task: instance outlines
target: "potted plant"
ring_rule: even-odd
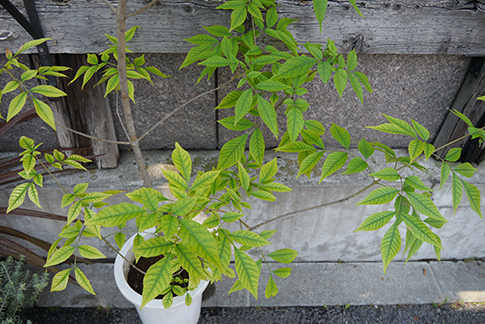
[[[144,56],[131,60],[126,59],[125,43],[133,37],[136,27],[125,32],[126,0],[121,0],[116,9],[109,5],[117,15],[118,36],[107,36],[114,44],[99,56],[89,54],[88,59],[89,66],[79,69],[73,81],[82,76],[84,85],[96,71],[103,70],[103,81],[107,81],[107,92],[120,90],[127,124],[127,130],[145,186],[125,195],[132,201],[109,206],[104,200],[120,191],[86,192],[89,183],[78,184],[62,197],[62,207],[69,206],[68,222],[49,252],[46,266],[56,265],[74,254],[91,259],[105,257],[95,247],[79,243],[82,237],[96,237],[112,246],[102,232],[102,227],[119,229],[112,238],[121,250],[117,258],[116,279],[122,286],[129,265],[144,276],[139,310],[150,309],[155,303],[169,309],[181,296],[185,305],[198,304],[195,297],[208,281],[214,282],[226,277],[237,278],[230,292],[246,289],[257,299],[261,265],[270,258],[281,263],[291,263],[297,255],[296,251],[284,248],[265,255],[259,248],[268,244],[275,230],[255,232],[261,225],[276,221],[280,216],[250,227],[245,220],[244,209],[250,208],[251,199],[275,200],[274,192],[286,192],[292,189],[274,180],[278,169],[277,160],[265,161],[264,126],[281,141],[275,151],[298,153],[299,175],[308,175],[323,158],[321,181],[347,165],[346,174],[367,171],[373,179],[373,183],[349,198],[377,186],[360,204],[376,205],[395,201],[393,210],[371,214],[357,230],[375,230],[394,220],[382,243],[384,271],[400,249],[401,240],[398,228],[402,223],[407,230],[406,243],[410,258],[425,242],[434,246],[438,259],[442,240],[430,229],[441,227],[447,222],[429,197],[430,188],[424,185],[418,176],[405,176],[400,171],[407,168],[418,172],[425,168],[418,161],[430,158],[437,149],[428,143],[429,132],[415,120],[411,124],[387,115],[388,123],[372,127],[379,131],[410,136],[409,156],[399,156],[390,148],[382,143],[360,140],[357,154],[350,153],[350,134],[342,127],[332,124],[330,132],[343,148],[327,151],[321,137],[326,130],[320,122],[303,118],[309,104],[302,98],[307,91],[303,86],[318,76],[326,83],[332,79],[340,97],[349,82],[356,95],[362,100],[364,90],[373,91],[365,74],[357,72],[357,55],[352,50],[346,58],[337,52],[335,44],[329,40],[326,46],[308,43],[304,45],[309,54],[299,54],[299,45],[286,28],[294,21],[286,18],[279,19],[274,0],[233,0],[220,5],[221,9],[232,10],[230,28],[219,26],[206,27],[207,34],[198,35],[186,40],[197,46],[189,51],[182,67],[198,62],[205,67],[201,74],[210,78],[217,68],[230,68],[241,89],[229,92],[216,109],[234,109],[234,115],[219,121],[224,127],[244,134],[228,141],[221,149],[217,167],[207,172],[193,172],[191,156],[177,142],[171,158],[176,169],[163,171],[174,199],[170,199],[151,187],[131,116],[130,101],[134,96],[134,85],[129,79],[150,79],[149,72],[162,77],[167,77],[154,67],[144,67]],[[442,183],[453,173],[453,185],[462,191],[455,190],[456,199],[465,190],[474,210],[481,215],[479,190],[458,176],[470,177],[476,169],[465,163],[452,170],[446,161],[455,162],[460,154],[459,150],[451,150],[443,162]],[[93,287],[76,264],[54,276],[51,290],[62,290],[66,287],[69,275],[73,270],[78,284],[94,294]],[[26,180],[39,177],[29,161],[40,159],[37,147],[32,140],[21,138]],[[29,198],[36,200],[35,181],[14,190],[9,200],[9,210],[20,207],[29,189]],[[279,292],[272,275],[287,278],[292,270],[286,267],[272,271],[264,293],[268,299]],[[393,167],[373,171],[366,160],[378,150]],[[53,155],[44,155],[45,159],[55,167],[67,161],[75,167],[83,168],[75,159],[54,151]],[[262,45],[259,38],[263,34],[279,41],[288,51]],[[276,116],[283,107],[287,122],[287,131],[280,137]],[[128,221],[135,220],[138,232],[127,241],[123,229]],[[317,18],[321,24],[325,6],[318,0],[316,4]],[[256,262],[245,252],[252,248],[259,249],[261,256]],[[137,265],[142,258],[153,262],[145,272]],[[469,126],[474,137],[484,138],[484,130]],[[193,219],[200,214],[207,216],[201,224]],[[117,59],[117,67],[111,66],[110,55]],[[245,28],[246,18],[250,21],[251,28]],[[238,223],[242,228],[234,230],[233,223]],[[467,117],[456,114],[468,124]],[[244,150],[249,138],[249,151]],[[235,271],[230,265],[233,258]],[[84,222],[78,219],[82,213]],[[57,247],[63,239],[63,247]]]

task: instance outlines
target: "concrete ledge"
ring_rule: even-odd
[[[369,193],[364,193],[351,200],[340,204],[298,213],[261,227],[259,230],[278,229],[271,240],[272,244],[261,248],[267,253],[280,248],[293,248],[300,253],[295,261],[302,262],[340,261],[357,262],[381,261],[380,244],[388,225],[375,232],[353,232],[365,218],[374,213],[393,208],[392,204],[373,206],[354,206]],[[277,181],[291,187],[294,191],[287,193],[276,193],[277,201],[273,202],[250,199],[253,210],[246,210],[247,216],[246,222],[251,226],[280,215],[344,198],[360,190],[371,182],[371,178],[364,174],[343,175],[339,172],[319,183],[321,164],[317,166],[310,178],[302,176],[295,180],[298,170],[298,165],[294,155],[269,152],[266,157],[267,161],[277,157],[279,170],[276,176]],[[421,174],[424,183],[434,189],[432,198],[443,215],[450,223],[434,231],[442,237],[442,259],[485,258],[485,247],[482,243],[485,235],[485,223],[470,209],[467,197],[463,193],[462,204],[454,215],[452,204],[451,179],[439,192],[440,167],[436,161],[430,160],[423,163],[430,172]],[[73,188],[76,183],[90,182],[89,191],[103,191],[109,189],[121,189],[129,192],[143,186],[136,169],[133,154],[124,151],[118,168],[110,170],[93,170],[89,172],[77,172],[59,176],[59,181],[67,188]],[[64,224],[57,222],[25,217],[7,217],[0,220],[2,224],[23,230],[27,233],[51,242],[55,241]],[[161,168],[171,168],[171,151],[147,151],[145,155],[154,186],[166,196],[171,196],[167,183],[161,172]],[[46,178],[43,189],[39,191],[43,210],[66,215],[69,208],[59,209],[63,193],[52,180]],[[193,176],[199,171],[207,171],[217,164],[218,151],[207,151],[203,152],[191,152],[193,163]],[[485,193],[485,166],[482,165],[469,181]],[[431,245],[425,243],[412,260],[437,259]],[[84,241],[98,248],[109,258],[115,258],[115,253],[104,244],[95,239]],[[374,171],[386,168],[383,157],[378,154],[369,161]],[[0,190],[0,205],[7,205],[9,194],[15,185],[11,185],[5,189]],[[112,204],[123,202],[128,200],[122,193],[109,199]],[[124,230],[128,231],[128,237],[135,229],[134,224],[129,224]],[[36,209],[36,206],[26,199],[25,208]],[[406,257],[399,253],[396,261],[405,261]],[[411,171],[401,170],[401,175],[411,175]],[[400,237],[405,238],[405,231],[402,225]],[[398,154],[406,154],[405,150],[398,150]],[[485,202],[482,198],[482,211]]]
[[[425,304],[446,302],[485,302],[485,264],[481,261],[457,262],[445,261],[443,262],[410,262],[405,265],[401,262],[392,262],[384,276],[381,263],[368,262],[354,263],[295,263],[290,265],[293,270],[291,276],[285,279],[274,277],[279,289],[278,295],[270,299],[264,298],[264,291],[269,275],[266,265],[263,265],[258,300],[254,299],[246,290],[228,294],[234,280],[226,280],[209,287],[204,294],[203,307],[296,306],[366,305]],[[44,291],[39,299],[38,306],[43,307],[100,307],[133,308],[121,295],[114,282],[112,263],[80,266],[91,281],[98,296],[93,296],[81,288],[71,285],[63,292],[52,292]],[[282,267],[278,264],[270,264],[271,268]]]

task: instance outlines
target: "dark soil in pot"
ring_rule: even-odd
[[[143,274],[133,267],[130,267],[127,278],[127,282],[132,289],[139,294],[142,295],[144,274]],[[155,257],[146,258],[142,257],[134,264],[137,268],[145,272],[154,264],[163,258],[165,256],[159,256]],[[181,268],[181,272],[177,272],[177,276],[181,279],[188,279],[189,277],[188,272]],[[185,288],[182,284],[173,282],[173,284]],[[162,299],[164,295],[159,295],[154,299]]]

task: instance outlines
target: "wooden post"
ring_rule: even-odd
[[[60,54],[51,56],[54,65],[60,65],[72,68],[64,73],[70,78],[58,78],[58,87],[62,90],[67,93],[67,97],[62,97],[55,100],[48,100],[48,104],[52,108],[56,122],[64,126],[75,130],[101,139],[116,140],[115,130],[108,98],[104,98],[105,88],[104,84],[94,87],[100,78],[96,73],[82,90],[82,80],[77,80],[69,85],[68,84],[80,67],[87,64],[85,55]],[[86,155],[103,155],[94,159],[94,161],[99,168],[113,168],[117,166],[119,157],[119,153],[117,144],[113,144],[87,138],[73,133],[60,127],[57,127],[57,136],[60,147],[87,148],[79,154]],[[36,55],[31,56],[34,66],[38,67],[40,63]]]
[[[476,99],[485,94],[485,58],[481,57],[471,59],[469,70],[461,87],[451,107],[451,110],[456,110],[467,116],[476,127],[483,127],[485,124],[485,102]],[[433,144],[437,148],[456,140],[461,137],[467,134],[468,125],[451,112],[449,112]],[[478,162],[483,161],[484,156],[483,149],[478,146],[478,140],[471,141],[469,137],[456,142],[436,154],[443,159],[451,148],[462,148],[461,162]]]
[[[68,95],[66,98],[68,108],[74,129],[101,139],[116,140],[115,130],[108,98],[104,97],[105,91],[105,84],[103,83],[95,87],[93,86],[101,79],[97,74],[82,88],[82,80],[77,80],[69,85],[68,84],[80,67],[87,64],[85,55],[59,54],[57,60],[59,65],[71,67],[71,70],[66,73],[70,78],[61,80],[64,90]],[[93,155],[103,154],[105,155],[95,158],[95,162],[99,168],[113,168],[117,166],[119,157],[118,145],[97,140],[89,139],[79,135],[76,135],[78,147],[91,147]]]

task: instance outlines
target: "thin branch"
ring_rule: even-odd
[[[328,206],[345,202],[355,197],[364,192],[376,184],[381,180],[379,179],[380,180],[375,180],[370,184],[364,188],[353,194],[349,196],[335,201],[322,204],[311,207],[304,209],[298,210],[285,214],[275,217],[265,221],[253,226],[247,230],[252,231],[262,226],[274,221],[294,215],[301,212],[304,212]]]
[[[116,112],[121,125],[126,136],[128,140],[130,139],[129,135],[127,131],[123,121],[120,115],[119,110],[119,94],[117,90],[116,93]]]
[[[140,135],[139,141],[140,141],[151,132],[160,125],[167,119],[175,113],[190,103],[199,98],[210,93],[217,91],[230,83],[234,80],[234,78],[229,81],[216,88],[212,89],[197,96],[189,100],[171,112],[166,116],[149,129],[148,131],[141,136]]]
[[[133,13],[126,16],[126,18],[129,18],[133,16],[137,15],[145,10],[149,8],[153,5],[159,1],[160,0],[153,0],[152,2],[144,7]]]
[[[108,0],[103,0],[103,1],[110,9],[115,15],[117,14],[117,10],[116,9]]]
[[[55,125],[74,133],[85,137],[88,138],[104,142],[116,144],[125,145],[131,145],[131,143],[129,142],[123,142],[110,140],[102,139],[86,134],[72,129],[65,126],[56,122]]]
[[[103,237],[100,238],[112,249],[122,258],[127,262],[135,269],[144,275],[146,275],[146,273],[142,270],[135,266],[134,262],[129,261],[125,256],[118,251],[119,250],[115,248]]]

